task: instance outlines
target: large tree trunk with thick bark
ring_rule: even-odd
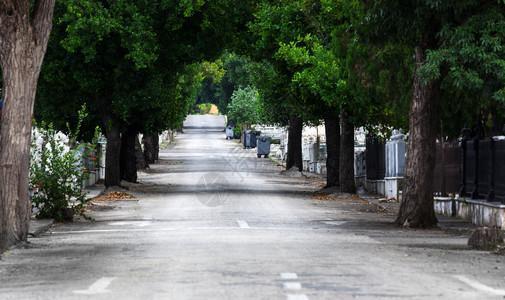
[[[122,134],[121,139],[120,163],[121,175],[121,179],[133,183],[137,182],[137,166],[136,153],[135,146],[138,139],[137,134],[132,131],[127,131]]]
[[[327,182],[325,188],[335,187],[339,186],[339,169],[340,147],[340,120],[338,114],[334,113],[329,113],[324,117],[325,124],[325,128],[327,151],[326,170],[327,168]]]
[[[346,111],[342,111],[340,119],[341,119],[341,127],[340,150],[340,162],[339,171],[340,191],[346,193],[355,193],[356,191],[354,172],[354,127],[353,123],[349,120],[349,113]]]
[[[145,136],[143,137],[144,151],[144,159],[147,164],[151,164],[155,163],[156,160],[158,160],[159,154],[159,136],[155,134],[156,135]]]
[[[105,168],[105,178],[104,183],[105,187],[117,186],[121,186],[120,162],[121,140],[121,135],[119,122],[113,114],[110,107],[110,100],[104,96],[97,99],[97,104],[104,126],[106,137],[107,138]]]
[[[52,27],[52,18],[55,0],[38,0],[32,8],[29,1],[19,1],[0,1],[0,55],[3,83],[3,100],[2,123],[0,137],[0,252],[17,243],[26,241],[31,213],[31,203],[28,192],[30,144],[33,109],[35,98],[37,83],[48,40]]]
[[[302,139],[303,121],[300,117],[296,116],[292,116],[290,119],[288,129],[288,150],[286,162],[286,169],[290,169],[294,166],[298,168],[300,172],[303,170],[302,151]]]
[[[397,224],[407,227],[429,227],[436,226],[437,220],[434,211],[433,188],[433,181],[435,162],[435,146],[437,131],[437,112],[440,96],[440,85],[448,70],[442,70],[441,75],[437,80],[427,84],[422,83],[417,71],[426,59],[426,50],[438,48],[437,35],[441,27],[439,22],[432,20],[421,37],[419,45],[415,48],[416,62],[416,71],[413,83],[412,100],[410,114],[410,131],[407,152],[402,204],[396,220]]]

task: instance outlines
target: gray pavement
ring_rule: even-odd
[[[319,177],[292,177],[280,175],[281,168],[264,158],[257,159],[254,150],[243,150],[236,140],[225,140],[225,133],[219,129],[224,120],[218,116],[190,117],[187,122],[193,128],[178,136],[176,145],[161,152],[161,161],[139,176],[140,183],[127,185],[124,190],[137,198],[103,203],[87,212],[97,221],[91,222],[83,220],[68,224],[58,224],[37,238],[30,238],[30,244],[10,250],[0,263],[0,299],[503,299],[505,292],[504,256],[497,256],[485,251],[469,250],[466,244],[469,234],[465,231],[404,229],[393,225],[394,216],[375,204],[354,195],[337,194],[329,195],[318,194],[323,180]]]

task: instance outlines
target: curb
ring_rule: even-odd
[[[29,225],[28,236],[33,237],[39,237],[43,233],[50,229],[54,223],[54,219],[40,219],[32,218]],[[103,186],[92,186],[85,189],[88,198],[93,198],[99,196],[103,190]]]
[[[358,196],[364,201],[376,207],[384,212],[389,215],[397,215],[399,210],[400,204],[401,203],[393,202],[382,202],[378,199],[382,199],[382,196],[381,198],[367,195],[358,193]]]
[[[54,224],[54,220],[52,219],[43,219],[39,220],[33,219],[30,222],[29,228],[28,235],[33,237],[37,237],[39,236],[46,231]]]
[[[469,235],[472,231],[478,227],[470,222],[461,219],[437,214],[438,223],[437,227],[447,232],[464,235]],[[383,203],[369,199],[360,195],[361,198],[365,201],[383,210],[390,215],[397,215],[397,209],[393,208],[395,204],[387,205],[390,203]],[[399,208],[399,203],[396,204]]]

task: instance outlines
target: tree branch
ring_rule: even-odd
[[[55,0],[35,0],[35,4],[34,9],[32,16],[31,23],[33,30],[35,42],[37,45],[41,45],[45,50],[49,37],[49,35],[47,31],[51,32],[52,26],[52,22],[53,14],[54,10]]]
[[[298,10],[306,17],[308,23],[314,27],[319,36],[322,40],[324,45],[328,47],[329,48],[331,48],[328,38],[329,34],[327,33],[325,29],[314,17],[304,10],[298,5],[297,6]]]
[[[30,5],[30,1],[28,0],[6,0],[2,1],[4,2],[9,6],[11,7],[12,11],[17,13],[18,15],[22,15],[29,12]]]

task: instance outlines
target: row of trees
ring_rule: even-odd
[[[66,131],[66,122],[73,128],[77,118],[77,112],[84,102],[88,104],[89,116],[82,129],[82,138],[90,138],[96,125],[100,124],[107,139],[106,175],[105,186],[118,186],[122,180],[136,181],[135,147],[138,133],[153,137],[163,130],[179,126],[193,105],[205,69],[199,63],[217,59],[226,47],[231,45],[245,28],[252,6],[251,1],[174,1],[52,0],[13,0],[0,3],[0,57],[2,61],[4,96],[0,153],[0,250],[26,239],[32,209],[28,195],[28,170],[30,135],[32,118],[54,123],[56,129]]]
[[[422,227],[434,226],[437,222],[433,208],[432,182],[436,139],[458,135],[464,125],[501,118],[505,103],[505,59],[503,43],[505,39],[505,5],[503,0],[495,1],[470,0],[460,1],[408,1],[298,0],[282,1],[260,0],[254,12],[254,18],[248,25],[250,33],[237,51],[255,61],[261,66],[253,76],[254,86],[258,89],[260,105],[270,122],[288,126],[289,134],[287,168],[295,166],[301,169],[301,130],[304,123],[315,123],[324,119],[327,128],[328,150],[328,168],[327,187],[339,186],[342,192],[354,192],[353,167],[353,134],[355,126],[366,126],[372,131],[376,128],[405,128],[409,130],[409,142],[402,207],[396,221],[401,226]]]
[[[261,114],[268,122],[288,126],[289,134],[287,166],[301,168],[301,133],[303,124],[325,121],[328,150],[328,187],[339,186],[343,192],[353,192],[353,135],[355,126],[387,126],[408,128],[410,132],[403,203],[396,223],[406,226],[421,227],[437,224],[433,209],[432,186],[435,141],[442,124],[447,135],[457,132],[461,122],[471,123],[489,114],[503,111],[505,66],[503,43],[505,39],[504,0],[473,0],[451,1],[429,0],[369,0],[255,0],[243,1],[221,0],[178,1],[48,0],[8,0],[0,2],[0,55],[4,98],[0,147],[0,250],[26,239],[31,208],[27,190],[30,131],[35,104],[35,118],[55,123],[55,127],[65,129],[65,122],[75,122],[77,109],[86,101],[90,109],[89,130],[100,121],[108,141],[106,186],[119,185],[121,178],[135,181],[136,169],[132,164],[137,132],[150,136],[181,123],[192,104],[205,73],[213,74],[204,82],[200,97],[214,97],[221,111],[226,112],[228,100],[239,87],[244,91],[256,91]],[[203,61],[213,61],[222,55],[224,49],[230,49],[239,55],[227,53],[218,64],[197,65]],[[246,68],[245,57],[256,63]],[[219,70],[225,66],[231,71],[224,74]]]

